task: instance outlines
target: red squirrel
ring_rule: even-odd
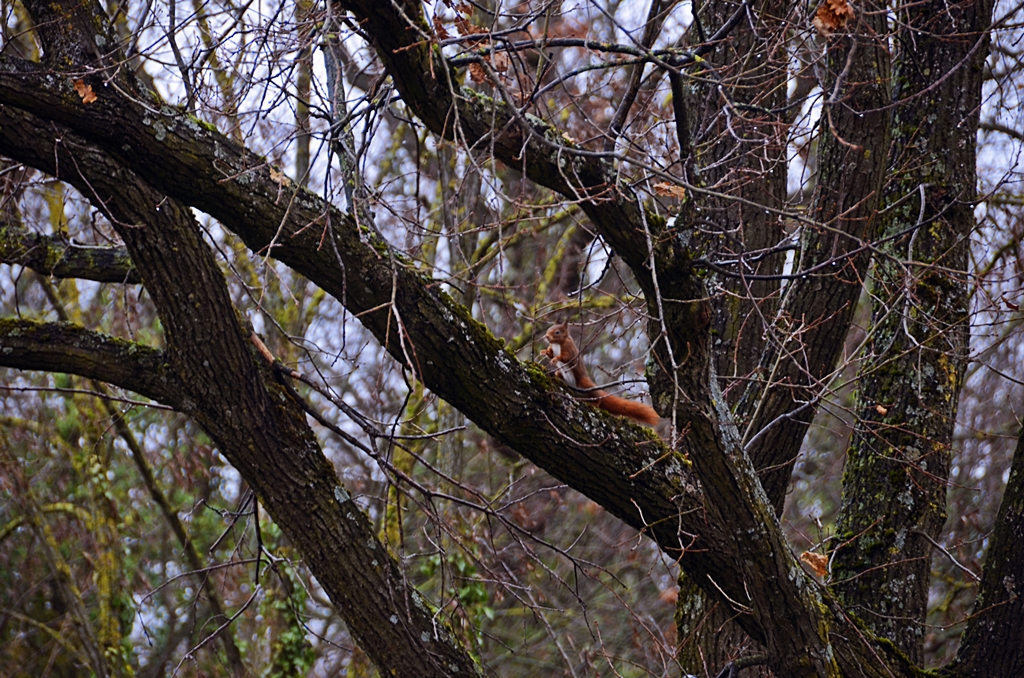
[[[549,328],[545,335],[550,346],[542,352],[563,375],[567,367],[577,388],[588,392],[582,399],[613,414],[627,417],[652,427],[657,427],[662,419],[652,407],[646,404],[607,394],[604,390],[597,389],[581,360],[578,348],[569,334],[567,323],[560,323]]]

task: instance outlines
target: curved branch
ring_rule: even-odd
[[[577,429],[588,410],[565,398],[565,409],[550,420],[551,381],[526,368],[458,304],[423,277],[377,234],[361,232],[354,220],[314,194],[294,185],[282,197],[265,160],[225,137],[174,111],[137,113],[121,98],[108,97],[86,106],[68,106],[30,64],[25,63],[21,80],[0,75],[0,102],[11,95],[21,99],[37,87],[33,109],[45,109],[61,120],[77,111],[76,129],[117,150],[126,145],[139,151],[136,157],[122,159],[168,195],[173,195],[213,215],[257,253],[270,254],[331,293],[371,331],[395,359],[407,365],[430,388],[488,431],[560,476],[573,461],[592,466],[595,451],[591,446],[609,437],[616,441],[601,449],[600,456],[627,458],[636,455],[632,443],[646,438],[612,424],[612,420],[578,439],[584,444],[567,447],[563,431]],[[0,150],[48,173],[55,173],[54,139],[86,145],[65,127],[7,105],[0,113]],[[651,522],[675,516],[678,506],[666,498],[680,494],[678,479],[658,470],[660,481],[648,477],[644,485],[657,487],[656,493],[642,492],[632,495]],[[645,528],[634,505],[622,498],[606,503],[633,525]],[[573,485],[599,502],[610,493],[600,488],[607,478],[591,486],[587,479],[573,481]],[[678,552],[681,542],[673,526],[658,540],[668,551]],[[684,509],[698,509],[702,501],[698,493],[690,492]],[[393,301],[403,322],[396,334],[390,309]],[[620,469],[622,484],[637,470],[633,467]],[[333,237],[334,247],[321,246],[325,230]],[[414,363],[410,363],[402,344],[414,346]],[[538,434],[547,440],[544,451],[537,448]],[[522,421],[533,422],[538,430],[523,429]],[[109,135],[111,126],[120,128],[116,141]],[[160,156],[160,164],[135,159]],[[102,115],[109,115],[118,123],[102,122]],[[161,140],[155,140],[153,128],[161,130]],[[0,60],[0,71],[12,62]],[[563,451],[574,452],[574,458],[565,458]]]
[[[719,484],[714,496],[736,499],[746,533],[730,534],[729,502],[707,508],[681,458],[664,454],[657,442],[553,391],[549,380],[540,372],[523,366],[462,308],[401,260],[376,233],[360,232],[352,220],[301,188],[286,192],[261,159],[177,111],[131,101],[111,91],[89,106],[75,105],[68,83],[9,60],[1,62],[0,96],[15,104],[1,110],[0,149],[55,174],[54,146],[67,153],[97,201],[109,193],[120,198],[113,215],[133,257],[146,277],[154,274],[165,294],[153,296],[163,318],[193,341],[173,337],[171,355],[181,351],[182,367],[204,376],[224,403],[205,398],[192,409],[247,479],[263,491],[272,515],[291,529],[319,575],[352,558],[339,550],[369,528],[342,488],[334,484],[334,499],[323,497],[326,469],[309,469],[325,462],[288,407],[265,397],[266,386],[230,365],[198,365],[200,329],[170,288],[201,289],[208,279],[169,280],[164,259],[181,247],[168,240],[195,230],[175,220],[187,213],[173,199],[156,217],[153,206],[164,203],[156,192],[173,195],[214,215],[258,252],[265,249],[337,296],[378,338],[389,352],[407,364],[429,387],[501,439],[634,525],[650,533],[664,549],[679,555],[685,534],[700,534],[700,550],[688,551],[682,565],[722,600],[746,601],[757,595],[758,615],[741,617],[753,635],[761,636],[773,608],[796,613],[775,628],[773,649],[800,646],[793,653],[776,655],[784,667],[794,667],[810,644],[822,669],[834,654],[847,666],[858,666],[871,649],[840,615],[824,611],[825,602],[810,592],[761,497],[757,482],[741,458],[723,465],[710,461],[708,480]],[[540,122],[518,144],[538,153],[537,166],[558,172],[545,178],[584,198],[584,208],[620,241],[639,269],[654,261],[649,244],[659,224],[648,224],[635,195],[617,185],[604,160],[556,154],[533,133],[550,131]],[[464,91],[459,109],[474,114],[463,127],[483,123],[505,151],[516,146],[493,121],[519,122],[504,107]],[[692,393],[705,418],[685,443],[703,454],[725,453],[721,425],[700,391]],[[296,534],[295,511],[320,523],[339,518],[349,540],[321,540],[322,529]],[[683,271],[662,301],[691,303],[702,287]],[[668,261],[658,259],[658,276],[680,274]],[[220,321],[212,340],[236,340]],[[822,647],[833,626],[836,639],[855,639]],[[141,199],[120,202],[128,184]],[[254,411],[265,414],[260,422],[249,420]],[[62,121],[84,136],[45,119]],[[331,591],[348,602],[346,589]],[[708,363],[691,355],[699,370]],[[326,234],[332,247],[318,246]],[[241,398],[243,408],[226,407]]]
[[[0,151],[50,174],[57,173],[53,141],[90,148],[78,164],[131,149],[138,152],[116,157],[166,194],[175,196],[211,214],[242,239],[253,252],[270,254],[331,293],[365,325],[395,359],[409,367],[423,383],[487,431],[635,528],[648,534],[673,558],[685,552],[684,566],[701,582],[714,575],[728,596],[721,601],[745,599],[741,576],[722,577],[736,566],[727,534],[713,535],[704,519],[703,498],[691,474],[678,458],[653,464],[665,451],[644,433],[552,390],[552,382],[539,371],[523,365],[446,293],[426,280],[378,235],[360,230],[354,220],[311,192],[293,184],[283,196],[265,160],[204,125],[171,109],[150,109],[111,94],[85,107],[59,93],[72,85],[42,74],[37,65],[0,58],[0,103],[14,103],[40,112],[40,118],[10,104],[0,109]],[[77,131],[112,149],[108,152],[90,144],[53,119],[70,120]],[[741,620],[754,638],[762,635],[757,624],[747,615]],[[392,303],[402,320],[396,333]],[[327,230],[334,246],[321,246]],[[694,535],[700,535],[699,547],[690,552]]]
[[[140,284],[141,280],[124,247],[101,247],[85,246],[67,242],[53,236],[25,231],[8,225],[0,228],[0,263],[24,266],[43,275],[59,278],[74,278],[106,283]]]
[[[11,368],[74,374],[104,382],[138,393],[151,399],[177,408],[182,404],[185,392],[183,384],[168,368],[166,355],[163,351],[88,330],[78,325],[62,322],[50,323],[10,318],[0,319],[0,365]]]
[[[252,487],[271,516],[294,541],[357,640],[381,671],[396,676],[480,675],[474,661],[422,601],[351,496],[341,485],[319,446],[301,408],[278,385],[249,342],[249,335],[239,322],[223,276],[188,207],[158,191],[96,147],[67,130],[51,138],[52,152],[41,158],[37,146],[17,146],[27,117],[7,107],[2,114],[15,125],[0,124],[0,148],[15,150],[22,161],[39,166],[74,185],[106,214],[139,268],[167,334],[167,368],[182,380],[181,410],[202,426],[224,455]]]

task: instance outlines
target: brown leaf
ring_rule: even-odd
[[[855,11],[847,0],[825,0],[819,7],[812,21],[813,25],[823,37],[828,38],[836,31],[844,27],[850,19],[855,18]]]
[[[483,67],[478,63],[471,63],[469,66],[469,74],[474,83],[484,83],[487,79],[486,73]]]
[[[878,414],[883,415],[883,416],[887,414],[888,410],[884,406],[880,404],[876,404],[875,409]]]
[[[443,40],[449,39],[451,36],[446,30],[440,18],[436,17],[434,19],[434,29],[438,39]]]
[[[855,17],[855,9],[849,4],[848,0],[827,0],[827,3],[837,16],[841,17],[844,24]]]
[[[510,59],[507,53],[503,52],[493,51],[490,61],[495,71],[502,73],[506,72],[510,66]]]
[[[668,196],[680,199],[684,199],[686,196],[685,188],[664,182],[658,182],[653,185],[656,194],[662,196]]]
[[[825,577],[827,573],[828,556],[805,551],[800,556],[800,560],[809,566],[815,574],[821,578]]]
[[[97,100],[97,96],[93,91],[91,85],[84,83],[84,80],[73,80],[73,86],[76,92],[81,98],[84,104],[89,104],[94,102]]]
[[[282,170],[278,170],[272,166],[269,169],[271,180],[283,187],[288,187],[291,183],[289,179]]]
[[[462,17],[457,17],[455,21],[456,26],[463,36],[485,34],[489,32],[486,28],[479,27]]]

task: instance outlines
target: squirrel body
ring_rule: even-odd
[[[589,375],[581,359],[578,348],[569,333],[567,323],[553,325],[546,333],[545,337],[549,344],[548,348],[541,353],[547,356],[564,380],[579,389],[588,392],[581,399],[616,415],[624,416],[651,427],[657,427],[662,420],[653,408],[643,403],[629,400],[610,394],[598,388]]]

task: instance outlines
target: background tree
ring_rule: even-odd
[[[909,676],[928,666],[951,676],[1016,675],[1024,664],[1024,610],[1011,582],[1024,575],[1021,455],[1010,455],[1019,427],[1020,182],[1019,9],[986,3],[885,5],[734,3],[439,4],[362,2],[100,4],[27,0],[6,5],[0,68],[0,153],[4,154],[0,358],[4,371],[3,515],[2,636],[6,669],[15,674],[223,673],[445,675],[717,674],[730,666],[772,675]],[[536,364],[544,328],[566,319],[596,381],[639,398],[647,385],[667,440],[589,407]]]

